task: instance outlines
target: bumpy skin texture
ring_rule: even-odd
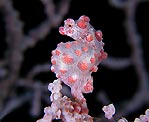
[[[75,41],[68,42],[64,43],[61,42],[57,47],[56,49],[52,51],[52,55],[51,59],[52,65],[51,70],[56,73],[56,77],[62,81],[71,88],[72,95],[77,99],[80,101],[84,100],[82,93],[88,93],[93,91],[93,79],[91,75],[92,72],[96,72],[98,70],[97,66],[101,61],[107,57],[107,53],[105,53],[103,48],[104,44],[102,41],[102,32],[99,30],[96,31],[90,24],[90,22],[89,24],[90,18],[84,15],[79,18],[79,19],[75,21],[72,19],[68,19],[64,21],[64,27],[59,27],[59,31],[62,35],[66,35],[72,37]]]
[[[52,102],[51,106],[46,107],[44,110],[44,114],[43,118],[40,119],[36,122],[52,122],[52,120],[57,119],[63,120],[60,122],[93,122],[93,117],[92,117],[86,112],[84,108],[82,108],[82,104],[81,102],[73,101],[69,98],[66,96],[62,96],[61,92],[62,86],[60,79],[56,79],[58,80],[54,80],[52,84],[51,82],[48,87],[49,91],[51,91],[51,95],[50,98]]]

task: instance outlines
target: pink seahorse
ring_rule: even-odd
[[[64,43],[59,43],[57,47],[53,52],[52,50],[52,55],[51,59],[52,65],[51,70],[56,73],[56,77],[62,81],[71,88],[71,92],[73,96],[77,101],[86,103],[85,99],[82,93],[88,93],[93,91],[93,79],[91,75],[92,72],[96,72],[98,68],[97,67],[97,66],[101,61],[107,57],[107,53],[105,53],[103,48],[104,44],[102,41],[102,33],[100,30],[96,30],[89,24],[90,18],[84,15],[79,18],[79,19],[75,21],[72,19],[68,19],[64,21],[64,27],[60,27],[59,30],[60,34],[65,35],[72,37],[75,41],[68,42]]]

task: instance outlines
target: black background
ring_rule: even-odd
[[[122,9],[116,8],[110,5],[108,0],[72,0],[68,14],[62,19],[64,20],[68,18],[78,19],[82,15],[86,15],[90,17],[91,23],[95,29],[100,29],[103,33],[103,41],[105,44],[104,50],[105,49],[109,56],[118,57],[130,57],[131,48],[127,43],[127,39],[124,23],[126,15]],[[135,71],[134,67],[130,66],[121,70],[113,70],[109,68],[99,64],[99,69],[97,73],[93,73],[94,83],[94,90],[92,94],[86,94],[87,101],[91,116],[97,116],[102,113],[101,109],[103,105],[97,101],[96,97],[97,93],[101,91],[105,91],[111,101],[119,108],[119,104],[123,101],[126,101],[131,99],[133,95],[137,90],[138,84],[138,78]],[[73,39],[68,37],[60,35],[57,28],[55,28],[42,40],[33,48],[29,48],[24,54],[25,58],[21,67],[20,76],[24,77],[31,68],[38,64],[46,62],[50,63],[51,51],[55,49],[58,43],[62,42],[66,42]],[[42,21],[46,19],[42,3],[38,0],[13,0],[14,8],[20,12],[20,18],[24,23],[24,33],[27,34],[29,30],[38,26]],[[137,31],[141,34],[142,38],[142,48],[143,46],[145,65],[148,71],[149,68],[149,59],[148,38],[149,40],[148,33],[149,21],[148,17],[149,7],[149,2],[141,2],[137,7],[136,11],[136,15]],[[29,112],[30,104],[26,102],[22,107],[17,109],[4,118],[2,122],[8,122],[12,121],[17,122],[32,122],[43,116],[43,109],[40,117],[34,117],[30,116]],[[4,58],[4,53],[7,49],[7,44],[5,41],[5,24],[2,13],[0,13],[0,59]],[[42,73],[34,78],[45,81],[53,81],[55,78],[55,74],[50,72],[50,68],[48,73]],[[138,116],[142,113],[147,109],[148,105],[143,105],[145,106],[134,114],[128,116],[128,119],[131,120]],[[42,109],[48,105],[43,102]],[[55,0],[55,5],[60,1]],[[60,25],[63,25],[63,20]]]

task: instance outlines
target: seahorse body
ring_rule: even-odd
[[[90,24],[90,22],[89,24],[90,18],[84,15],[79,18],[79,19],[75,21],[72,19],[68,19],[64,21],[64,27],[59,27],[59,31],[62,35],[66,35],[72,37],[75,41],[68,42],[64,43],[59,43],[56,49],[52,51],[52,55],[51,59],[52,65],[51,70],[56,73],[56,77],[61,79],[64,83],[70,87],[72,92],[76,91],[84,93],[88,93],[93,91],[93,79],[91,75],[92,72],[96,72],[98,70],[97,66],[101,61],[107,57],[107,53],[105,53],[103,48],[104,44],[102,41],[102,32],[99,30],[96,31]]]

